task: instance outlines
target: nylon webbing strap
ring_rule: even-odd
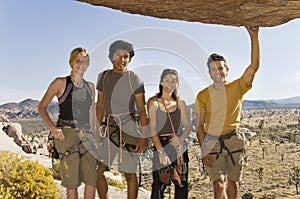
[[[219,152],[213,152],[209,154],[213,155],[217,155],[216,158],[217,160],[219,157],[221,153],[222,155],[223,149],[227,151],[228,155],[229,155],[232,162],[235,167],[235,162],[232,154],[240,152],[243,152],[244,150],[243,148],[238,150],[232,151],[231,152],[225,144],[224,141],[225,139],[229,139],[233,136],[236,135],[236,131],[232,131],[234,132],[231,132],[223,136],[220,136],[218,139],[218,140],[220,144],[220,148]]]

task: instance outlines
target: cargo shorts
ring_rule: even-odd
[[[97,179],[96,164],[96,158],[87,150],[85,146],[80,139],[79,134],[81,130],[76,129],[68,127],[61,127],[65,137],[64,142],[58,139],[54,139],[54,145],[61,157],[60,165],[59,169],[62,180],[61,184],[63,187],[72,189],[77,188],[83,183],[89,185],[96,186]]]
[[[224,139],[224,143],[231,153],[232,159],[229,153],[224,149],[222,149],[222,153],[220,153],[221,145],[219,140],[208,135],[205,136],[205,144],[206,148],[210,150],[210,152],[213,162],[213,167],[206,167],[208,173],[210,178],[213,182],[221,178],[226,175],[230,180],[237,182],[242,180],[242,176],[243,168],[242,164],[243,158],[244,141],[240,134],[237,133],[229,138],[228,139]]]

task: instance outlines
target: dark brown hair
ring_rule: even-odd
[[[178,77],[178,72],[176,70],[172,69],[164,69],[162,73],[160,78],[159,91],[156,96],[159,98],[162,96],[163,86],[161,85],[161,81],[162,82],[164,77],[169,74],[173,74],[177,76],[177,80],[179,84]],[[172,97],[175,101],[177,98],[177,89],[175,89],[172,94]]]
[[[228,67],[228,66],[225,58],[221,55],[214,53],[210,55],[207,62],[208,69],[210,70],[210,64],[215,61],[224,61],[225,67],[229,68]]]

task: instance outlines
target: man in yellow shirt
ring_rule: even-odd
[[[195,104],[195,111],[197,114],[197,136],[201,149],[204,164],[213,183],[214,194],[214,198],[221,199],[232,199],[237,198],[238,188],[238,184],[241,179],[243,168],[241,164],[241,160],[244,149],[244,144],[243,140],[237,132],[240,120],[243,97],[246,92],[251,89],[254,77],[259,67],[260,61],[259,39],[258,37],[259,27],[246,27],[251,39],[251,63],[247,68],[241,77],[232,82],[228,82],[226,79],[229,69],[227,65],[226,60],[223,56],[216,54],[210,55],[207,64],[213,84],[198,93]],[[227,190],[225,184],[227,178]]]

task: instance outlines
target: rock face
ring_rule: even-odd
[[[111,0],[77,0],[77,1],[89,3],[93,5],[107,7],[129,13],[162,18],[174,19],[193,22],[199,22],[213,24],[219,24],[235,26],[250,26],[273,27],[287,22],[296,18],[300,18],[300,0],[255,0],[257,1],[249,0],[219,0],[215,1],[209,0],[188,0],[184,1],[176,0],[138,0],[140,1],[126,0],[119,1]]]

